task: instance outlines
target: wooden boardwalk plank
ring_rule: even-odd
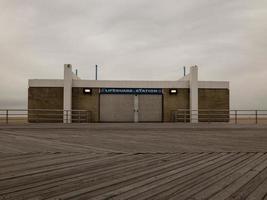
[[[174,170],[163,173],[161,175],[144,180],[137,183],[125,186],[119,189],[94,198],[94,199],[98,200],[103,198],[104,197],[113,197],[118,196],[115,198],[122,199],[131,199],[129,198],[139,199],[144,198],[144,192],[149,190],[160,185],[166,185],[170,182],[177,179],[187,175],[197,170],[199,170],[211,164],[228,156],[229,155],[221,154],[217,154],[217,155],[209,157],[209,158],[198,161],[184,167],[178,168]],[[141,195],[138,197],[135,195],[137,194]]]
[[[44,165],[39,165],[39,163],[37,163],[37,165],[32,168],[28,166],[22,169],[14,169],[11,171],[6,172],[2,172],[0,176],[0,181],[4,181],[20,177],[42,173],[47,173],[51,171],[58,170],[69,167],[76,167],[92,161],[88,161],[88,159],[92,156],[84,155],[83,157],[74,159],[75,163],[70,160],[65,161],[64,159],[61,159],[60,162],[56,162],[56,161],[53,162],[49,161]],[[102,159],[110,159],[109,157],[107,158],[103,156],[104,158]]]
[[[241,200],[246,198],[258,188],[259,188],[263,187],[259,185],[263,184],[266,179],[267,181],[267,167],[265,167],[261,172],[262,166],[263,168],[264,163],[262,163],[260,167],[261,167],[261,169],[258,168],[252,171],[253,172],[257,172],[258,169],[259,171],[259,173],[252,179],[248,182],[246,183],[238,190],[229,197],[228,200]],[[265,189],[266,195],[267,193],[267,187],[266,185]],[[249,176],[248,174],[245,176]],[[247,172],[250,173],[252,173],[251,172]],[[262,198],[257,198],[260,199]],[[259,193],[258,191],[257,193]],[[240,180],[239,181],[240,183]]]
[[[79,125],[74,124],[69,126],[59,125],[42,125],[14,127],[8,126],[0,127],[0,200],[46,199],[93,199],[98,200],[107,199],[150,200],[172,199],[176,200],[191,199],[237,199],[242,200],[263,199],[267,199],[267,127],[245,127],[237,128],[231,127],[225,128],[207,127],[211,125],[201,127],[180,128],[177,124],[101,124]]]
[[[188,164],[195,162],[195,161],[200,159],[200,160],[206,157],[209,157],[209,154],[205,153],[201,154],[176,161],[166,165],[161,166],[154,168],[148,169],[142,172],[118,179],[106,182],[103,183],[95,186],[83,188],[79,190],[78,190],[58,196],[51,198],[71,198],[80,197],[85,194],[86,196],[89,192],[90,193],[94,196],[93,191],[99,190],[99,194],[112,190],[116,188],[120,188],[121,186],[125,184],[126,180],[128,183],[133,182],[137,182],[140,180],[147,179],[148,177],[152,177],[162,173],[162,172],[167,171],[171,168],[175,168],[180,165],[181,166],[185,166]],[[103,190],[107,188],[107,191]]]
[[[241,155],[236,154],[232,153],[230,153],[225,156],[220,157],[218,160],[211,161],[210,163],[207,163],[207,166],[197,170],[193,170],[188,174],[180,178],[176,178],[173,180],[169,179],[169,182],[166,184],[161,181],[156,184],[150,189],[144,188],[147,192],[137,193],[131,198],[135,198],[140,200],[145,199],[160,199],[165,198],[176,192],[178,190],[182,188],[184,189],[187,187],[191,188],[191,184],[196,182],[200,180],[203,175],[204,174],[209,173],[213,173],[219,166],[224,165],[241,156]]]
[[[49,163],[49,161],[62,159],[66,159],[66,160],[71,157],[73,158],[75,156],[81,155],[83,154],[75,153],[51,153],[41,154],[40,152],[40,154],[28,157],[24,157],[23,159],[14,159],[7,161],[3,162],[0,164],[1,170],[1,172],[9,172],[15,169],[19,170],[26,167],[31,168],[33,167],[33,163],[36,165],[43,165],[43,163]]]
[[[267,199],[267,179],[265,179],[265,181],[260,185],[252,192],[249,195],[246,199],[249,200],[260,200],[258,199],[263,200],[261,199],[265,200],[266,197]]]
[[[229,194],[228,193],[228,191],[222,190],[234,181],[242,176],[255,167],[260,164],[267,159],[267,155],[265,154],[263,155],[261,155],[258,159],[254,160],[243,167],[239,169],[230,175],[222,179],[211,186],[202,191],[194,196],[195,199],[205,199],[213,197],[211,198],[217,199],[213,196],[215,195],[219,192],[221,191],[225,191],[225,195]],[[222,196],[215,196],[219,198]]]
[[[2,176],[0,176],[0,179],[2,179],[1,183],[6,185],[10,183],[18,183],[20,178],[21,180],[29,179],[29,180],[33,179],[35,180],[41,177],[46,177],[49,175],[55,175],[67,169],[67,173],[70,173],[70,170],[81,169],[83,169],[83,167],[87,167],[93,165],[97,165],[101,166],[102,163],[111,160],[122,157],[122,158],[126,155],[120,155],[122,154],[116,155],[107,155],[103,154],[105,155],[99,155],[96,157],[90,157],[88,154],[88,158],[92,158],[90,159],[84,158],[81,160],[74,159],[71,163],[71,161],[67,162],[66,163],[62,162],[61,163],[47,166],[46,167],[42,166],[38,168],[33,171],[32,170],[26,171],[18,171],[18,173],[15,173],[5,174]]]
[[[220,200],[227,199],[225,198],[229,197],[237,191],[244,186],[250,181],[254,178],[267,167],[267,160],[262,161],[258,166],[252,168],[246,173],[238,179],[233,182],[228,186],[218,193],[216,195],[212,196],[212,198]],[[241,198],[245,199],[241,196],[240,196],[236,198]],[[238,193],[241,195],[242,195],[242,193]],[[267,159],[267,155],[266,158]],[[242,171],[241,173],[243,173]]]
[[[103,176],[103,174],[107,174],[110,179],[110,174],[113,174],[112,175],[118,171],[117,173],[119,173],[121,169],[126,168],[135,167],[140,167],[140,164],[152,162],[156,162],[155,161],[158,157],[148,158],[140,157],[140,158],[133,156],[127,163],[127,157],[125,156],[126,158],[122,160],[117,162],[118,163],[117,165],[115,161],[112,161],[112,165],[111,166],[109,162],[106,166],[97,165],[97,169],[96,167],[91,169],[87,168],[81,171],[80,169],[75,171],[75,174],[71,175],[71,173],[67,172],[66,175],[62,174],[60,175],[62,176],[57,176],[49,174],[47,174],[48,177],[48,182],[47,179],[31,184],[27,185],[26,187],[22,185],[19,189],[18,187],[14,188],[13,187],[8,191],[6,191],[7,194],[10,190],[17,191],[17,192],[13,192],[13,196],[15,193],[18,195],[23,194],[19,192],[22,191],[27,193],[27,190],[25,191],[22,190],[29,189],[30,189],[32,194],[34,190],[35,191],[45,190],[46,194],[51,192],[56,193],[57,186],[58,187],[63,188],[65,184],[66,185],[72,185],[73,182],[76,186],[75,181],[81,181],[83,180],[92,178],[96,176]],[[161,155],[163,156],[159,159],[169,157],[169,155]],[[120,163],[119,162],[124,163],[118,166],[116,166]],[[134,159],[134,161],[130,161],[133,159]],[[130,171],[133,172],[134,170]]]
[[[167,197],[174,200],[178,198],[182,200],[183,199],[187,199],[200,192],[206,189],[214,184],[218,181],[230,175],[238,169],[245,166],[251,162],[257,159],[262,155],[260,154],[249,153],[235,160],[219,169],[219,171],[214,174],[210,177],[206,177],[206,179],[198,181],[198,179],[190,188],[179,190]]]

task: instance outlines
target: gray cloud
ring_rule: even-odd
[[[170,0],[166,1],[156,0],[79,0],[75,1],[67,0],[26,0],[22,3],[18,0],[1,0],[0,5],[0,65],[1,69],[0,80],[0,107],[27,107],[27,80],[31,78],[63,78],[63,63],[71,63],[79,69],[82,78],[94,78],[94,64],[100,64],[100,79],[122,79],[175,80],[182,76],[182,66],[199,65],[200,69],[200,79],[205,80],[229,80],[231,84],[231,108],[267,108],[267,91],[266,87],[267,81],[266,55],[267,45],[265,37],[267,30],[267,2],[263,0],[252,1],[246,0],[236,0],[230,1],[212,0]]]

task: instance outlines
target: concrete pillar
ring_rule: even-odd
[[[71,123],[71,114],[70,110],[72,110],[72,77],[73,79],[72,66],[69,64],[65,64],[64,67],[64,97],[63,108],[65,111],[64,119],[64,123]]]
[[[190,80],[189,78],[190,86],[190,101],[191,119],[191,123],[198,123],[198,67],[196,66],[192,66],[190,69]]]

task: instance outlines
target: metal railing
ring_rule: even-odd
[[[237,124],[267,124],[267,110],[212,110],[204,109],[196,110],[182,109],[171,111],[171,121],[174,122],[188,123],[194,121],[211,123],[212,122],[221,122]],[[87,123],[91,122],[92,116],[91,112],[87,110],[66,110],[44,109],[0,109],[0,124],[19,123]]]
[[[211,110],[207,109],[192,110],[188,109],[178,109],[180,110],[175,110],[171,112],[171,118],[173,122],[177,122],[188,123],[193,121],[202,122],[221,122],[237,124],[267,124],[267,110],[231,110],[219,109],[215,110],[215,109]]]
[[[68,110],[48,109],[0,109],[0,124],[19,123],[87,123],[91,122],[91,112],[87,110]]]

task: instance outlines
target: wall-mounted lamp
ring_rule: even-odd
[[[87,95],[90,94],[92,94],[92,89],[88,88],[83,88],[83,93]]]
[[[169,92],[171,95],[176,94],[177,94],[177,89],[170,89]]]

